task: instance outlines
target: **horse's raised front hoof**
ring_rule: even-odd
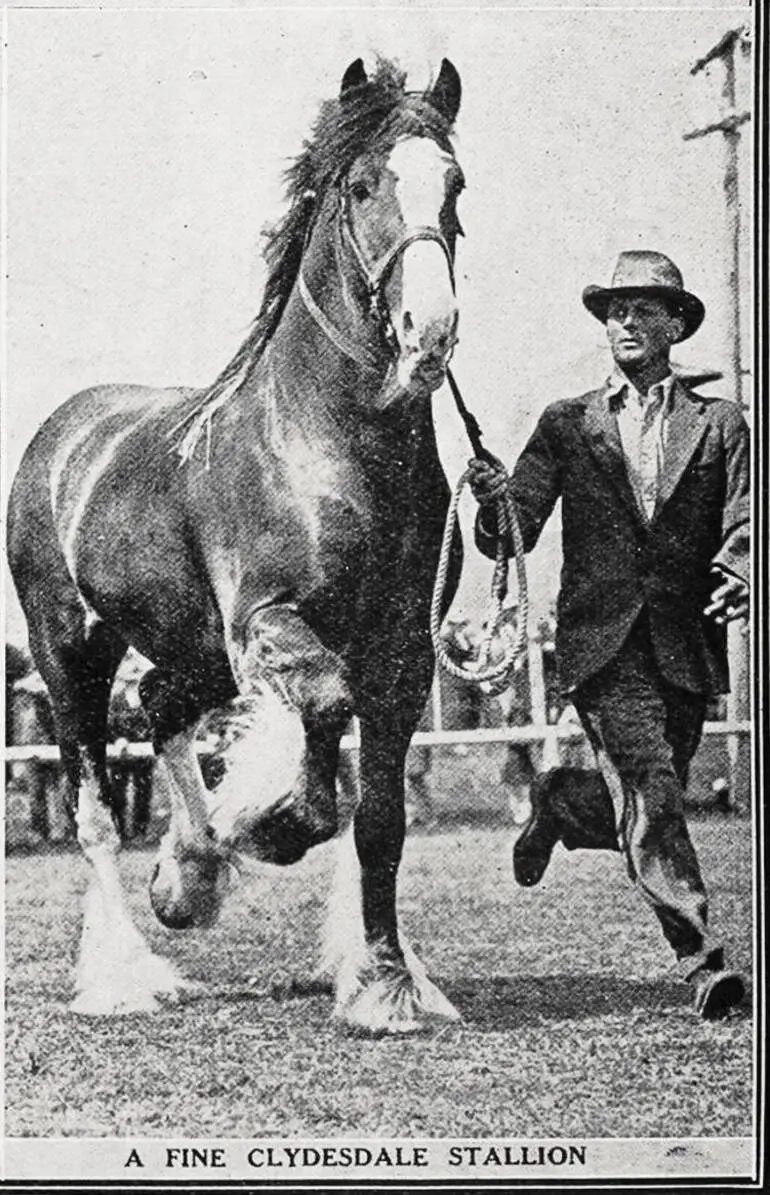
[[[163,925],[170,929],[207,928],[215,923],[230,884],[230,863],[226,854],[213,842],[200,845],[180,844],[172,851],[162,851],[156,864],[150,884],[150,902],[156,916]]]
[[[322,822],[317,819],[304,816],[300,806],[290,805],[260,821],[250,831],[247,849],[262,861],[284,866],[293,864],[300,860],[309,849],[333,838],[337,830],[336,818]]]
[[[461,1021],[460,1014],[425,974],[414,975],[402,964],[394,963],[378,968],[379,973],[367,978],[348,998],[335,1009],[335,1017],[344,1027],[358,1034],[375,1037],[412,1035],[431,1032],[444,1025]]]

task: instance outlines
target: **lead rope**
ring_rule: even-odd
[[[430,628],[433,647],[438,664],[450,675],[461,680],[474,682],[490,695],[501,692],[508,686],[518,658],[526,643],[528,618],[528,592],[524,548],[514,503],[508,488],[495,505],[498,531],[496,558],[491,587],[491,603],[486,622],[486,632],[480,648],[478,664],[470,668],[454,662],[441,634],[442,610],[460,499],[470,477],[470,471],[466,471],[456,484],[448,510],[431,604]],[[448,381],[476,457],[489,460],[492,455],[482,446],[480,426],[466,406],[452,373],[448,371]],[[503,619],[504,601],[508,591],[509,562],[506,548],[512,542],[516,571],[519,603],[517,628],[515,634]],[[491,649],[496,632],[504,640],[503,658],[496,664],[490,664]]]

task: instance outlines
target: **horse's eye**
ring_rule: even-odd
[[[350,193],[357,202],[362,202],[371,196],[366,183],[361,180],[357,180],[351,184]]]

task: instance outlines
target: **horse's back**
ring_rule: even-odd
[[[164,426],[182,417],[196,391],[124,385],[103,385],[80,392],[61,404],[41,426],[26,450],[13,481],[8,506],[8,560],[23,607],[27,591],[63,580],[72,572],[66,557],[96,483],[108,472],[122,446],[137,440],[136,457],[144,454],[140,443],[149,435],[156,443]]]
[[[39,474],[42,467],[52,471],[51,483],[55,484],[74,462],[78,453],[107,451],[151,419],[161,424],[169,413],[178,410],[182,419],[186,404],[200,392],[191,389],[173,388],[162,389],[136,385],[107,384],[80,391],[57,407],[42,424],[26,449],[14,483],[13,490],[28,477]]]

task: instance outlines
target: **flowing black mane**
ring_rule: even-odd
[[[428,100],[430,88],[420,94],[405,91],[405,74],[392,62],[380,58],[374,73],[365,84],[348,89],[341,95],[322,104],[310,137],[285,174],[288,209],[285,215],[267,234],[263,254],[269,270],[261,306],[248,335],[230,362],[207,390],[204,401],[206,405],[243,380],[249,367],[258,361],[276,329],[297,276],[308,229],[316,209],[316,201],[370,144],[376,132],[385,126],[392,137],[408,132],[430,137],[451,153],[450,124]]]

